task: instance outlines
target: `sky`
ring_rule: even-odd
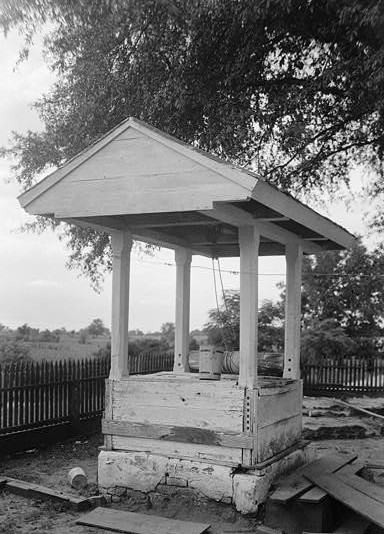
[[[18,231],[22,224],[31,220],[20,207],[17,198],[21,191],[12,176],[9,162],[0,159],[0,323],[13,328],[25,323],[40,329],[52,329],[64,327],[77,330],[88,325],[95,318],[101,318],[106,326],[110,327],[111,305],[111,276],[107,274],[101,294],[95,293],[87,280],[65,267],[68,252],[53,232],[45,232],[40,235]],[[0,34],[0,146],[7,145],[12,130],[22,133],[43,128],[31,104],[50,88],[55,79],[44,63],[39,43],[32,49],[29,60],[16,67],[17,60],[22,41],[17,33],[13,32],[6,38]],[[145,332],[159,330],[163,322],[174,321],[175,281],[174,255],[172,251],[164,249],[152,257],[133,251],[131,267],[130,329],[139,329]],[[207,310],[216,307],[215,287],[211,260],[195,255],[192,263],[191,286],[191,329],[202,327],[207,320]],[[367,228],[363,220],[364,202],[356,198],[347,210],[343,204],[330,199],[315,208],[352,232],[367,235]],[[280,291],[275,285],[285,279],[285,259],[281,257],[260,258],[259,273],[259,302],[268,299],[277,300]],[[225,259],[220,262],[224,290],[239,289],[239,276],[233,272],[239,270],[239,259]],[[353,188],[357,193],[361,183],[365,178],[364,169],[353,172]],[[223,290],[216,272],[216,286],[219,299]]]

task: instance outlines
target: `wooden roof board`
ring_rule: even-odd
[[[258,204],[259,212],[273,219],[280,216],[296,222],[301,233],[305,227],[314,235],[326,237],[322,247],[335,248],[334,243],[344,249],[352,244],[354,236],[339,226],[258,177],[253,173],[186,144],[159,130],[134,118],[129,118],[81,153],[19,197],[21,205],[31,214],[52,216],[58,219],[74,219],[82,217],[160,213],[201,212],[209,213],[217,203],[233,203],[243,204],[243,210],[250,199]]]
[[[135,214],[178,211],[194,211],[211,208],[214,201],[247,198],[249,190],[209,168],[144,135],[140,131],[136,136],[134,127],[111,140],[100,150],[87,159],[49,188],[27,204],[27,211],[32,214],[52,212],[56,218],[77,217],[104,215]]]

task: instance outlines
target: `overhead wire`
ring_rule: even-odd
[[[311,276],[322,277],[345,277],[349,278],[352,276],[359,276],[363,278],[372,278],[372,274],[366,274],[359,272],[354,273],[348,272],[329,273],[315,272],[311,272],[307,274],[310,274]],[[141,260],[137,262],[150,265],[161,265],[171,267],[177,266],[174,263],[165,261],[143,261]],[[233,275],[239,276],[241,274],[252,274],[252,271],[245,271],[230,269],[225,269],[221,268],[221,272],[226,273]],[[266,273],[259,272],[254,276],[258,277],[262,276],[281,277],[285,277],[286,273]],[[191,265],[191,269],[197,269],[211,271],[212,267],[205,266],[201,265]],[[381,278],[382,276],[384,279],[384,273],[382,274],[377,274],[376,276]]]

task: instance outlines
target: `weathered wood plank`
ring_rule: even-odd
[[[276,387],[272,395],[260,395],[258,402],[258,424],[262,425],[266,423],[270,424],[281,420],[290,416],[300,414],[302,410],[302,402],[300,382],[297,380],[296,388],[288,391],[280,391],[280,387]]]
[[[141,514],[130,512],[99,507],[77,520],[77,524],[102,528],[129,534],[193,534],[200,534],[206,531],[211,525],[200,523],[171,519],[155,516]]]
[[[349,486],[374,499],[384,507],[384,488],[378,485],[368,481],[354,474],[337,473],[337,478],[341,480]]]
[[[114,382],[113,387],[113,420],[118,421],[143,422],[148,423],[201,428],[222,431],[243,432],[243,414],[244,390],[231,381],[220,381],[220,386],[207,381],[202,382],[197,379],[155,380],[142,380],[130,379]]]
[[[274,502],[283,503],[285,504],[312,488],[313,484],[302,475],[311,467],[314,468],[320,465],[324,472],[333,473],[345,465],[354,461],[357,457],[357,455],[351,454],[338,454],[321,458],[300,468],[280,482],[279,486],[276,491],[272,494],[271,499]]]
[[[102,425],[102,433],[107,434],[129,437],[154,439],[162,441],[168,441],[185,443],[209,445],[238,448],[253,448],[255,444],[255,438],[244,433],[237,433],[228,431],[224,432],[219,432],[214,430],[191,427],[138,423],[123,421],[103,420]]]
[[[64,502],[68,504],[76,510],[81,511],[90,507],[90,501],[86,498],[79,498],[72,495],[36,484],[8,477],[4,487],[8,491],[15,494],[30,498],[48,499],[52,499],[60,502]]]
[[[384,507],[378,505],[378,501],[366,495],[359,490],[347,484],[335,474],[324,474],[324,470],[320,467],[313,467],[305,472],[305,477],[325,491],[331,496],[349,508],[381,527],[384,528]]]
[[[288,418],[270,424],[266,423],[262,426],[257,426],[257,462],[262,462],[296,443],[301,440],[302,422],[302,417],[301,412]]]
[[[161,456],[189,460],[204,462],[233,467],[242,465],[242,450],[237,448],[220,447],[198,444],[194,444],[163,441],[151,439],[122,437],[118,436],[112,436],[112,450],[135,451],[145,452]]]

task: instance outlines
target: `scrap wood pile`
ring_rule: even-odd
[[[321,458],[301,468],[282,480],[267,502],[265,523],[269,527],[286,534],[333,532],[340,534],[358,534],[362,533],[379,534],[384,534],[384,487],[379,485],[360,476],[366,468],[377,469],[384,469],[384,463],[367,464],[357,460],[357,455],[341,454]]]

